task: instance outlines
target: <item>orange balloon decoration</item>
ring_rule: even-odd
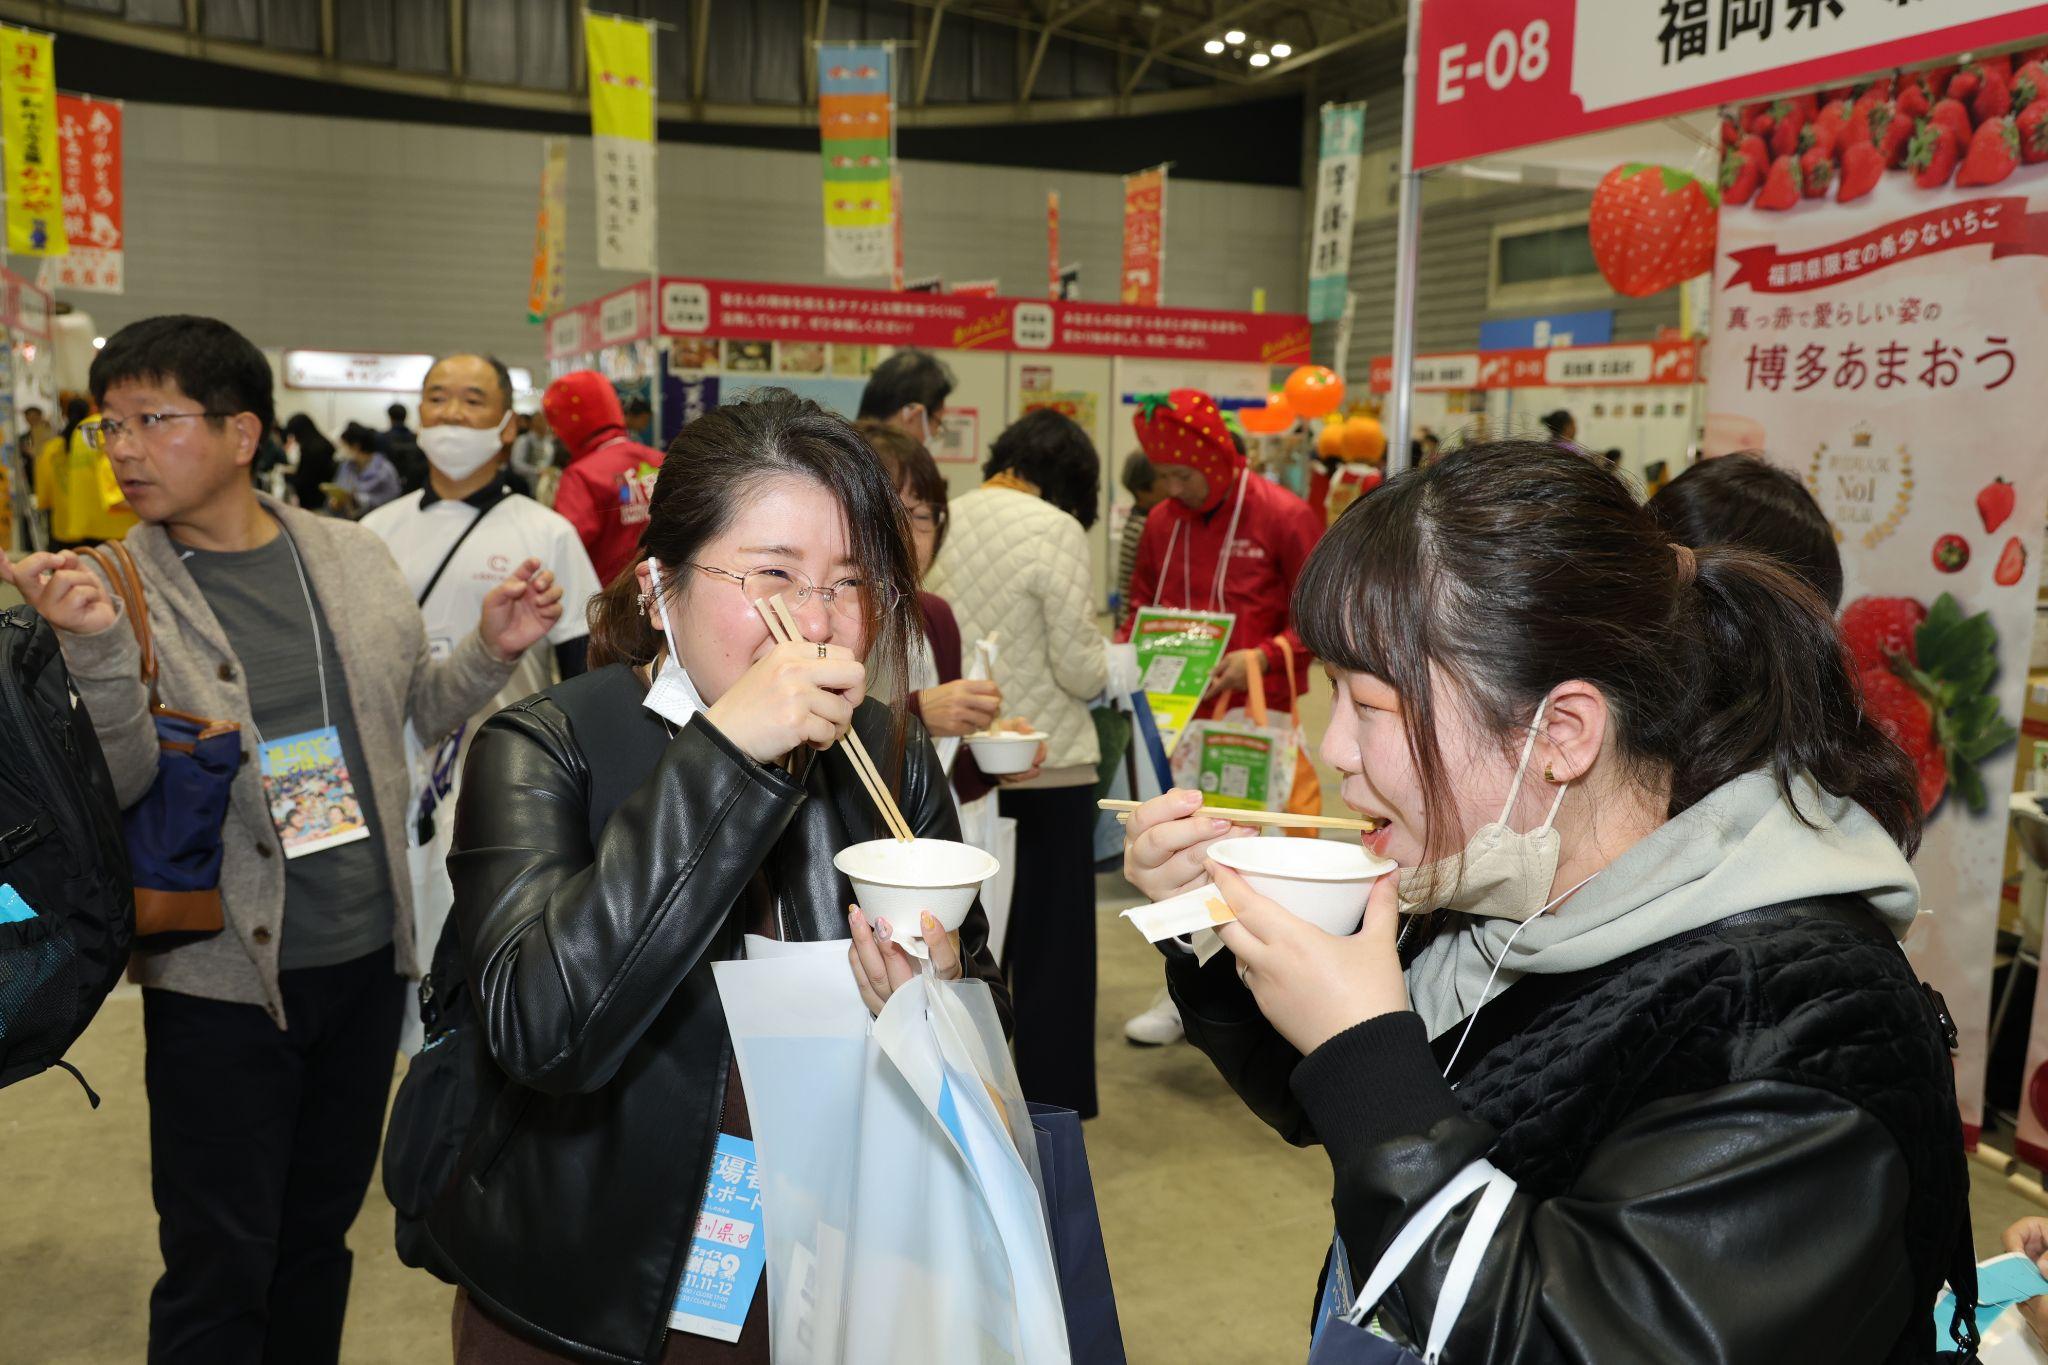
[[[1321,457],[1335,458],[1341,456],[1341,438],[1343,421],[1328,421],[1318,432],[1316,440],[1316,454]]]
[[[1341,406],[1345,393],[1345,382],[1333,371],[1323,366],[1305,365],[1296,368],[1285,381],[1284,392],[1294,412],[1304,418],[1312,419],[1330,415]]]
[[[1348,461],[1379,462],[1386,450],[1386,437],[1379,422],[1368,416],[1355,416],[1344,422],[1340,434],[1340,448],[1342,456]]]
[[[1247,432],[1262,435],[1282,434],[1292,427],[1297,417],[1284,394],[1270,394],[1263,408],[1238,408],[1238,418]]]

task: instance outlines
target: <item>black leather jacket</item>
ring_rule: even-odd
[[[839,848],[874,837],[875,811],[843,753],[817,754],[798,778],[750,760],[700,714],[671,739],[633,672],[618,664],[568,681],[499,713],[482,726],[468,758],[449,869],[486,1060],[477,1111],[456,1178],[427,1219],[433,1245],[484,1311],[554,1349],[590,1361],[647,1362],[659,1358],[721,1119],[732,1054],[710,964],[741,955],[742,917],[730,913],[758,871],[766,873],[784,938],[846,939],[850,886],[830,863]],[[919,835],[957,839],[957,818],[930,743],[913,722],[898,802]],[[969,973],[986,979],[1007,1021],[1007,995],[986,949],[987,923],[977,904],[960,931]],[[886,767],[888,708],[866,701],[854,721],[870,751]]]
[[[1443,1355],[1451,1363],[1660,1362],[1743,1365],[1930,1361],[1938,1347],[1931,1309],[1944,1272],[1972,1276],[1966,1168],[1947,1048],[1935,1013],[1902,954],[1865,909],[1819,902],[1746,913],[1587,973],[1585,990],[1559,994],[1492,1046],[1476,1037],[1448,1082],[1440,1073],[1465,1026],[1456,1025],[1432,1044],[1416,1014],[1404,1010],[1359,1023],[1302,1059],[1259,1013],[1226,952],[1199,969],[1190,954],[1169,956],[1168,979],[1189,1035],[1258,1114],[1296,1144],[1323,1143],[1332,1161],[1334,1218],[1358,1282],[1419,1208],[1468,1164],[1485,1157],[1518,1182]],[[1476,1194],[1454,1209],[1383,1303],[1381,1321],[1417,1342],[1425,1336]],[[1514,987],[1477,1014],[1515,1009]]]

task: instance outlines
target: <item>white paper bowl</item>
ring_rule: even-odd
[[[1359,929],[1372,886],[1379,877],[1397,869],[1393,860],[1377,857],[1355,842],[1319,839],[1240,837],[1219,841],[1209,849],[1208,858],[1241,874],[1252,889],[1333,935],[1348,935]]]
[[[966,742],[972,753],[976,764],[984,775],[995,776],[1024,772],[1032,767],[1039,744],[1045,741],[1048,736],[1039,732],[1027,733],[1004,732],[993,736],[979,733],[966,737]]]
[[[961,842],[921,838],[905,843],[883,838],[842,849],[834,858],[834,866],[851,881],[856,901],[870,921],[888,919],[895,942],[922,957],[921,914],[929,912],[947,933],[959,929],[983,882],[1000,870],[997,858],[983,850]]]

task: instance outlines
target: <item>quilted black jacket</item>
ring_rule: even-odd
[[[429,1212],[430,1252],[493,1318],[579,1361],[640,1362],[660,1358],[720,1122],[733,1057],[710,963],[741,955],[743,923],[731,910],[759,872],[771,885],[784,938],[809,941],[846,938],[850,886],[830,861],[847,844],[875,837],[875,810],[842,750],[819,754],[796,776],[751,761],[700,714],[671,739],[631,671],[618,664],[572,679],[496,714],[480,730],[468,758],[450,872],[487,1062],[480,1067],[480,1102],[455,1179]],[[900,785],[900,806],[919,835],[957,839],[957,818],[933,749],[915,726]],[[960,930],[966,972],[986,979],[1006,1020],[1009,999],[986,947],[987,922],[977,903]],[[855,726],[878,759],[888,752],[888,708],[871,699],[856,711]]]
[[[1428,1197],[1473,1161],[1486,1157],[1519,1183],[1445,1353],[1452,1362],[1904,1362],[1933,1358],[1932,1304],[1945,1271],[1968,1252],[1967,1178],[1948,1053],[1936,1012],[1902,955],[1866,909],[1825,905],[1751,912],[1710,931],[1656,945],[1529,1017],[1525,1027],[1471,1059],[1452,1089],[1417,1015],[1406,1011],[1363,1022],[1301,1060],[1259,1015],[1225,955],[1201,969],[1176,958],[1167,972],[1189,1034],[1258,1113],[1295,1143],[1323,1142],[1333,1162],[1335,1219],[1358,1279]],[[1427,1332],[1443,1277],[1476,1195],[1448,1218],[1384,1303],[1382,1320],[1418,1339]]]

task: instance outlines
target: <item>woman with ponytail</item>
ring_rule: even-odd
[[[1743,548],[1679,546],[1599,462],[1542,443],[1481,442],[1398,479],[1341,517],[1310,558],[1293,603],[1305,639],[1333,676],[1333,720],[1320,748],[1354,810],[1385,823],[1365,843],[1400,866],[1378,882],[1358,933],[1329,936],[1204,860],[1219,824],[1196,815],[1196,793],[1168,792],[1132,817],[1125,871],[1154,900],[1213,878],[1238,918],[1207,965],[1169,941],[1167,979],[1189,1034],[1253,1109],[1295,1143],[1321,1142],[1333,1162],[1336,1244],[1328,1284],[1358,1286],[1406,1228],[1421,1249],[1366,1311],[1411,1343],[1437,1337],[1445,1361],[1917,1362],[1935,1356],[1932,1304],[1945,1274],[1973,1286],[1965,1166],[1943,1020],[1898,947],[1920,906],[1909,858],[1921,824],[1909,762],[1862,713],[1833,623],[1819,596],[1776,562]],[[1464,1229],[1477,1225],[1482,1256],[1452,1271]]]
[[[745,936],[843,942],[862,999],[875,1011],[916,969],[897,940],[913,926],[866,919],[831,859],[844,846],[887,835],[838,740],[857,730],[919,836],[958,838],[957,817],[931,743],[894,698],[863,697],[870,676],[904,677],[904,644],[918,625],[904,511],[879,460],[852,427],[813,402],[776,390],[700,416],[677,436],[658,475],[635,557],[591,605],[590,671],[500,712],[480,729],[468,759],[449,868],[481,1063],[478,1101],[455,1177],[427,1213],[428,1259],[458,1283],[454,1358],[459,1365],[576,1360],[619,1362],[769,1361],[765,1287],[757,1285],[737,1343],[669,1328],[719,1136],[751,1137],[744,1095],[713,980],[712,963],[745,955]],[[978,905],[951,940],[926,916],[931,971],[988,979],[1001,1012],[1008,1009]],[[777,644],[757,608],[776,596],[790,606],[805,639]]]

